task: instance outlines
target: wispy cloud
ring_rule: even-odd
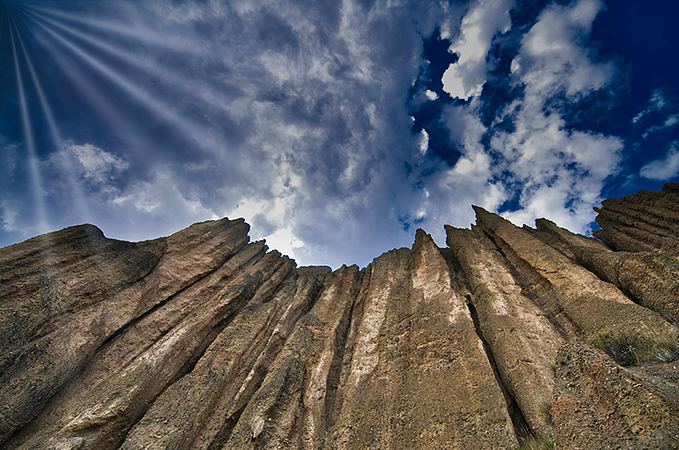
[[[679,123],[679,109],[673,99],[669,98],[664,89],[657,89],[652,92],[645,108],[640,111],[632,120],[632,124],[636,127],[642,127],[643,131],[641,135],[645,141],[661,138],[668,132],[675,128]]]
[[[643,139],[648,139],[652,135],[661,132],[669,130],[675,127],[679,122],[679,114],[675,114],[668,117],[659,125],[653,125],[646,129],[642,135]]]
[[[644,178],[663,181],[679,176],[679,141],[672,141],[667,145],[664,157],[650,162],[644,165],[640,170],[639,175]]]
[[[57,158],[67,158],[73,161],[73,166],[77,167],[80,174],[83,178],[96,184],[103,185],[112,181],[116,176],[129,167],[129,163],[122,158],[105,151],[91,144],[77,145],[71,142],[67,142],[62,152],[54,156]]]
[[[669,103],[666,97],[665,92],[661,89],[657,89],[652,92],[646,108],[642,110],[636,115],[632,119],[632,123],[636,125],[640,124],[645,117],[654,112],[661,111],[668,107]]]

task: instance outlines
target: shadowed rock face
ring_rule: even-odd
[[[446,227],[448,248],[439,248],[425,231],[418,230],[413,247],[387,251],[365,268],[302,267],[259,242],[249,243],[249,227],[242,219],[202,222],[165,238],[135,244],[108,239],[93,225],[72,227],[0,249],[0,447],[11,449],[231,449],[254,448],[517,449],[526,439],[537,438],[555,442],[557,448],[679,448],[679,347],[679,186],[667,184],[661,192],[644,192],[604,203],[599,211],[597,239],[574,234],[543,218],[523,229],[478,207],[473,230]]]

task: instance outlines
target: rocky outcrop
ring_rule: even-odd
[[[419,230],[412,250],[404,249],[382,255],[369,266],[370,278],[359,314],[354,315],[358,328],[349,343],[351,358],[346,358],[344,381],[340,384],[342,404],[337,405],[337,417],[332,432],[331,448],[412,448],[415,443],[423,448],[511,448],[517,444],[506,403],[481,340],[476,331],[471,314],[445,260],[429,235]]]
[[[565,340],[540,309],[525,295],[505,263],[502,254],[495,250],[487,237],[482,232],[447,227],[447,241],[464,273],[471,289],[470,304],[477,313],[481,332],[494,356],[500,376],[533,433],[546,437],[551,436],[552,432],[547,401],[550,397],[554,386],[554,363],[559,345]]]
[[[366,268],[301,267],[260,242],[250,243],[243,219],[199,223],[168,237],[135,244],[108,239],[94,226],[83,225],[44,235],[0,250],[0,445],[9,449],[116,449],[367,448],[515,449],[528,440],[556,443],[556,448],[679,448],[679,329],[679,185],[666,185],[661,192],[643,192],[617,200],[606,200],[599,211],[597,239],[574,234],[543,218],[533,227],[518,228],[501,217],[476,207],[477,223],[471,230],[446,227],[448,248],[439,248],[427,233],[419,229],[412,248],[395,249],[378,257]]]
[[[643,383],[629,371],[612,364],[609,359],[597,352],[569,342],[560,350],[556,367],[556,385],[550,407],[555,428],[556,444],[561,448],[616,448],[653,449],[676,448],[679,442],[679,424],[676,407],[671,398],[663,395],[647,383]]]

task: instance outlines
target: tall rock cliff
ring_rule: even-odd
[[[72,227],[0,249],[0,445],[9,449],[137,449],[362,448],[399,449],[635,448],[678,449],[679,440],[679,185],[667,184],[661,192],[645,192],[602,203],[596,239],[574,234],[543,218],[533,227],[518,228],[497,215],[476,207],[477,223],[471,230],[446,227],[448,248],[439,248],[427,233],[418,229],[413,246],[386,252],[365,268],[300,267],[262,242],[248,242],[249,226],[240,219],[202,222],[163,239],[134,243],[106,239],[94,225]]]

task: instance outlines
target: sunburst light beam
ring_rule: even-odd
[[[9,30],[19,98],[21,122],[28,154],[28,163],[30,175],[32,193],[34,198],[38,223],[38,234],[46,233],[50,228],[48,224],[45,203],[43,193],[43,183],[38,161],[33,130],[24,89],[23,80],[18,57],[14,36],[15,31],[18,35],[18,30],[14,24],[10,20],[9,26]],[[11,12],[8,11],[11,20],[13,19]]]
[[[161,118],[175,126],[177,131],[181,132],[183,136],[201,148],[208,151],[218,158],[222,158],[224,149],[223,136],[216,136],[211,130],[194,123],[186,118],[181,117],[168,105],[154,98],[117,73],[106,64],[66,38],[30,16],[29,18],[35,23],[54,38],[114,84],[129,94],[141,105],[155,113]]]
[[[173,72],[157,66],[155,62],[151,62],[123,51],[104,41],[88,35],[77,30],[67,25],[57,22],[38,13],[31,13],[36,17],[58,28],[107,53],[120,59],[134,67],[147,73],[153,75],[166,82],[172,83],[174,88],[177,88],[192,96],[196,99],[207,103],[214,106],[221,103],[228,104],[231,100],[217,90],[209,88],[209,95],[205,97],[206,86],[197,83],[191,78],[178,76]]]
[[[17,37],[32,80],[37,92],[40,104],[45,114],[54,146],[57,150],[61,150],[63,146],[63,140],[52,111],[41,84],[22,39],[21,35],[17,33]],[[74,174],[74,169],[69,159],[65,158],[66,170],[66,177],[71,188],[77,212],[82,220],[87,220],[87,209],[82,188]]]
[[[116,22],[84,17],[58,10],[41,6],[27,4],[21,6],[26,11],[30,11],[35,13],[40,12],[58,18],[67,20],[71,22],[93,28],[104,32],[111,33],[128,40],[135,39],[136,43],[140,43],[174,51],[174,52],[191,56],[201,56],[210,57],[214,54],[208,50],[209,42],[205,42],[204,45],[196,45],[195,41],[188,41],[174,35],[152,31],[147,28],[142,31],[136,27],[132,27]]]
[[[126,113],[118,103],[110,101],[94,83],[63,56],[61,51],[55,47],[53,43],[48,41],[41,37],[38,37],[39,41],[49,52],[52,59],[59,67],[60,70],[78,91],[82,96],[91,106],[91,110],[104,117],[111,126],[118,131],[117,136],[126,143],[129,149],[133,150],[145,146],[141,144],[147,140],[140,131],[138,125],[130,121]]]

